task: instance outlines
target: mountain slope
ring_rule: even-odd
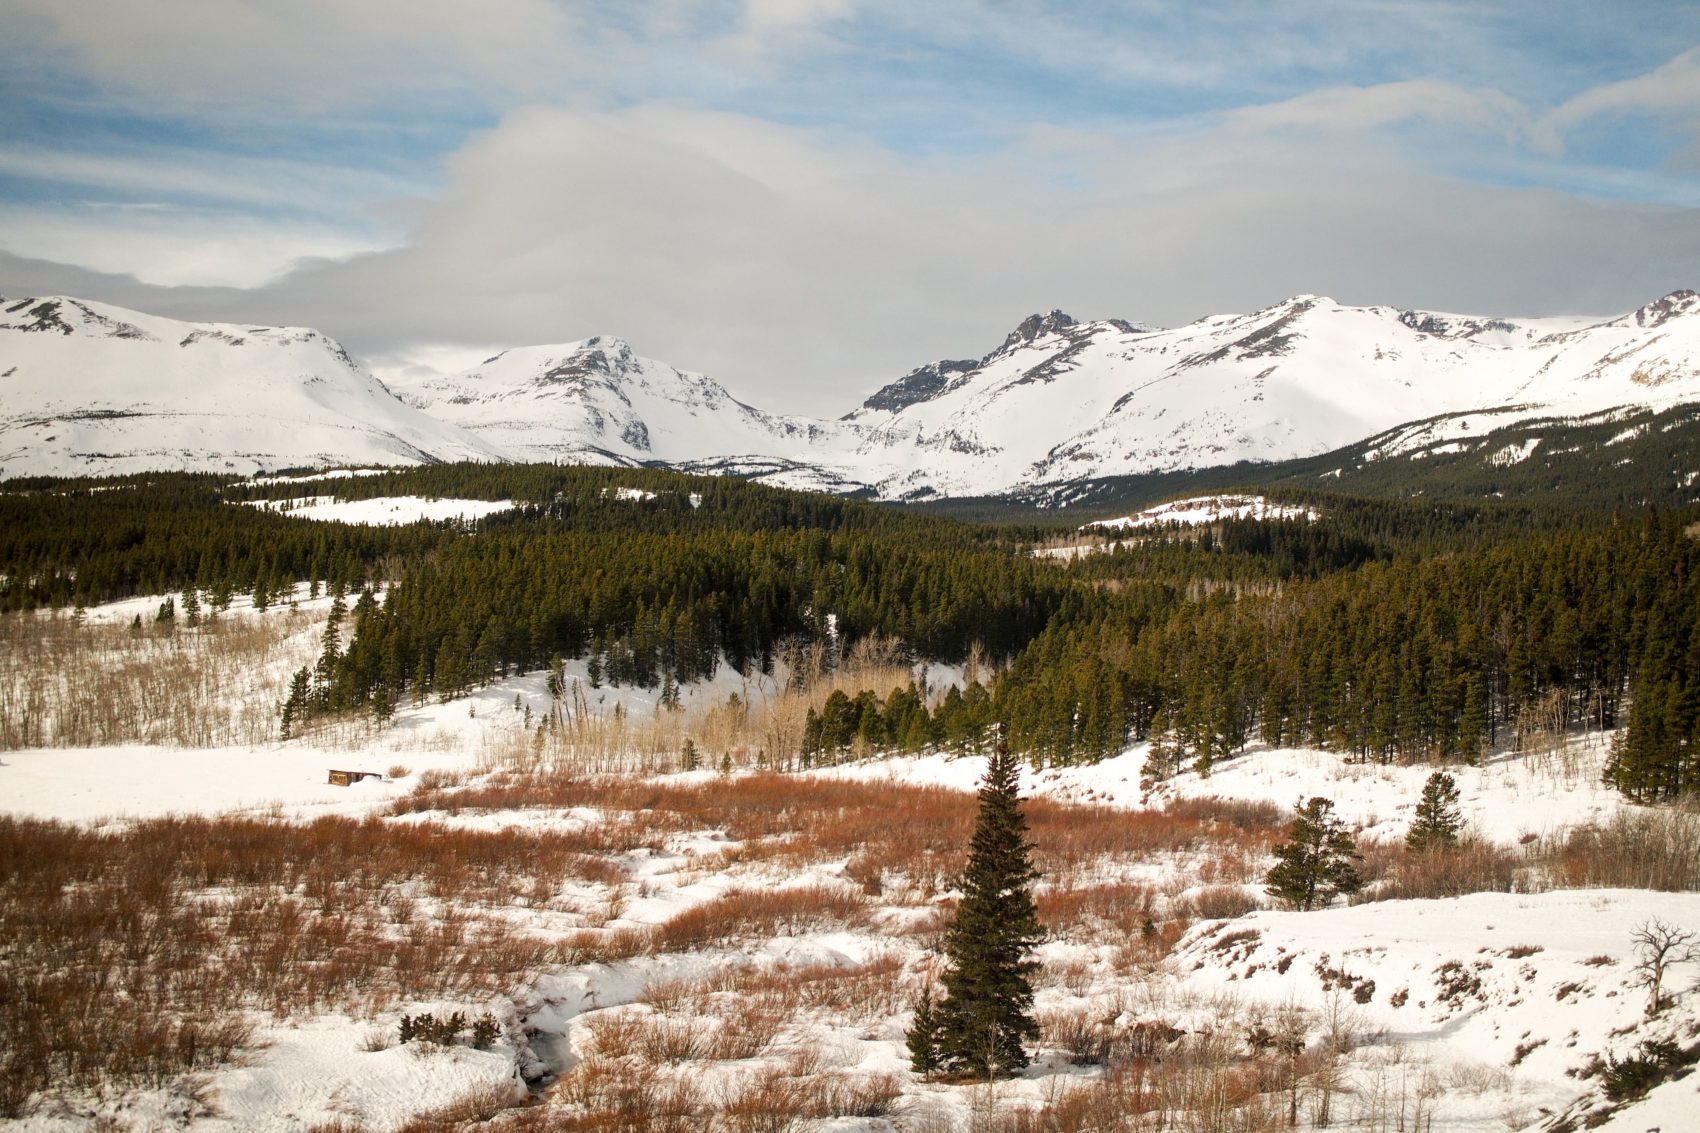
[[[1116,321],[1080,324],[1060,312],[1034,317],[971,370],[952,362],[920,370],[883,389],[845,420],[865,432],[854,464],[887,497],[987,495],[1090,479],[1317,455],[1409,422],[1448,416],[1453,430],[1468,435],[1527,417],[1582,416],[1625,405],[1659,408],[1700,400],[1700,295],[1680,291],[1616,320],[1556,318],[1513,321],[1375,307],[1348,307],[1318,296],[1301,296],[1247,315],[1210,317],[1180,328],[1157,330]],[[1471,421],[1485,410],[1495,419]]]
[[[242,472],[329,463],[418,463],[444,460],[501,459],[503,455],[475,437],[402,404],[379,382],[359,367],[335,341],[312,329],[182,322],[64,297],[0,300],[0,475],[104,475],[158,469]]]
[[[659,462],[673,464],[731,456],[806,457],[813,450],[841,445],[845,430],[836,423],[772,415],[736,400],[715,380],[636,355],[625,340],[599,335],[579,342],[510,349],[463,373],[408,384],[398,390],[410,404],[477,435],[517,460],[628,464]]]

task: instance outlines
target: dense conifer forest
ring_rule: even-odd
[[[505,676],[580,658],[606,682],[666,688],[705,677],[721,664],[762,672],[811,651],[828,665],[866,638],[891,640],[911,660],[991,663],[941,699],[914,685],[837,695],[809,717],[797,761],[833,760],[843,752],[972,746],[991,721],[1006,724],[1012,748],[1038,764],[1094,761],[1144,738],[1157,745],[1150,773],[1209,765],[1254,741],[1316,745],[1376,761],[1475,760],[1488,744],[1537,745],[1569,729],[1626,727],[1608,774],[1635,799],[1669,799],[1700,786],[1700,553],[1693,510],[1437,499],[1383,499],[1274,487],[1268,493],[1315,512],[1315,520],[1236,521],[1144,532],[1112,551],[1062,562],[1029,554],[1057,522],[975,523],[728,480],[645,470],[451,464],[333,480],[253,482],[201,475],[159,474],[102,481],[10,481],[0,493],[0,608],[70,607],[143,594],[182,594],[178,609],[215,612],[240,593],[263,605],[299,579],[344,595],[319,664],[298,678],[291,713],[389,713],[402,701],[450,697]],[[515,500],[516,508],[472,523],[352,527],[241,505],[311,493],[363,499],[399,495]]]

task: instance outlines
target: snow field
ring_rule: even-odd
[[[378,526],[396,526],[424,521],[438,522],[455,521],[464,525],[489,515],[513,509],[514,502],[447,498],[389,497],[342,501],[329,494],[282,500],[244,501],[249,505],[317,521]]]

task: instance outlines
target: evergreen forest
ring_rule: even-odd
[[[442,464],[330,481],[250,481],[208,475],[155,474],[98,481],[28,480],[0,485],[0,610],[77,607],[143,594],[178,594],[182,616],[214,615],[238,593],[266,605],[301,579],[341,597],[320,663],[297,678],[292,714],[376,714],[579,659],[607,683],[676,688],[727,666],[770,673],[809,653],[829,665],[865,639],[893,642],[910,661],[989,662],[941,698],[916,685],[837,694],[809,717],[800,752],[770,753],[788,764],[841,759],[843,752],[975,748],[991,723],[1005,725],[1011,749],[1037,765],[1096,761],[1142,739],[1155,744],[1150,775],[1209,766],[1255,741],[1319,746],[1369,761],[1474,761],[1491,745],[1525,746],[1573,729],[1623,729],[1607,775],[1635,800],[1665,800],[1700,790],[1700,512],[1588,500],[1376,497],[1248,482],[1240,486],[1310,510],[1314,519],[1240,520],[1147,530],[1106,552],[1062,560],[1031,552],[1088,517],[1057,509],[998,512],[973,522],[908,509],[650,469]],[[515,500],[516,508],[475,521],[371,527],[318,522],[252,505],[313,493]]]

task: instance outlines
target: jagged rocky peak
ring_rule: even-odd
[[[976,359],[962,360],[945,360],[929,363],[886,385],[863,402],[861,410],[898,412],[908,407],[934,398],[947,391],[957,379],[977,369],[980,364]],[[845,417],[854,417],[855,411]]]
[[[1053,309],[1045,315],[1033,314],[1025,319],[1008,335],[1000,348],[988,357],[994,357],[1051,334],[1061,333],[1077,325],[1076,320],[1059,309]]]
[[[1673,318],[1700,311],[1700,294],[1691,289],[1679,289],[1638,309],[1634,315],[1636,325],[1643,327],[1657,327]]]

